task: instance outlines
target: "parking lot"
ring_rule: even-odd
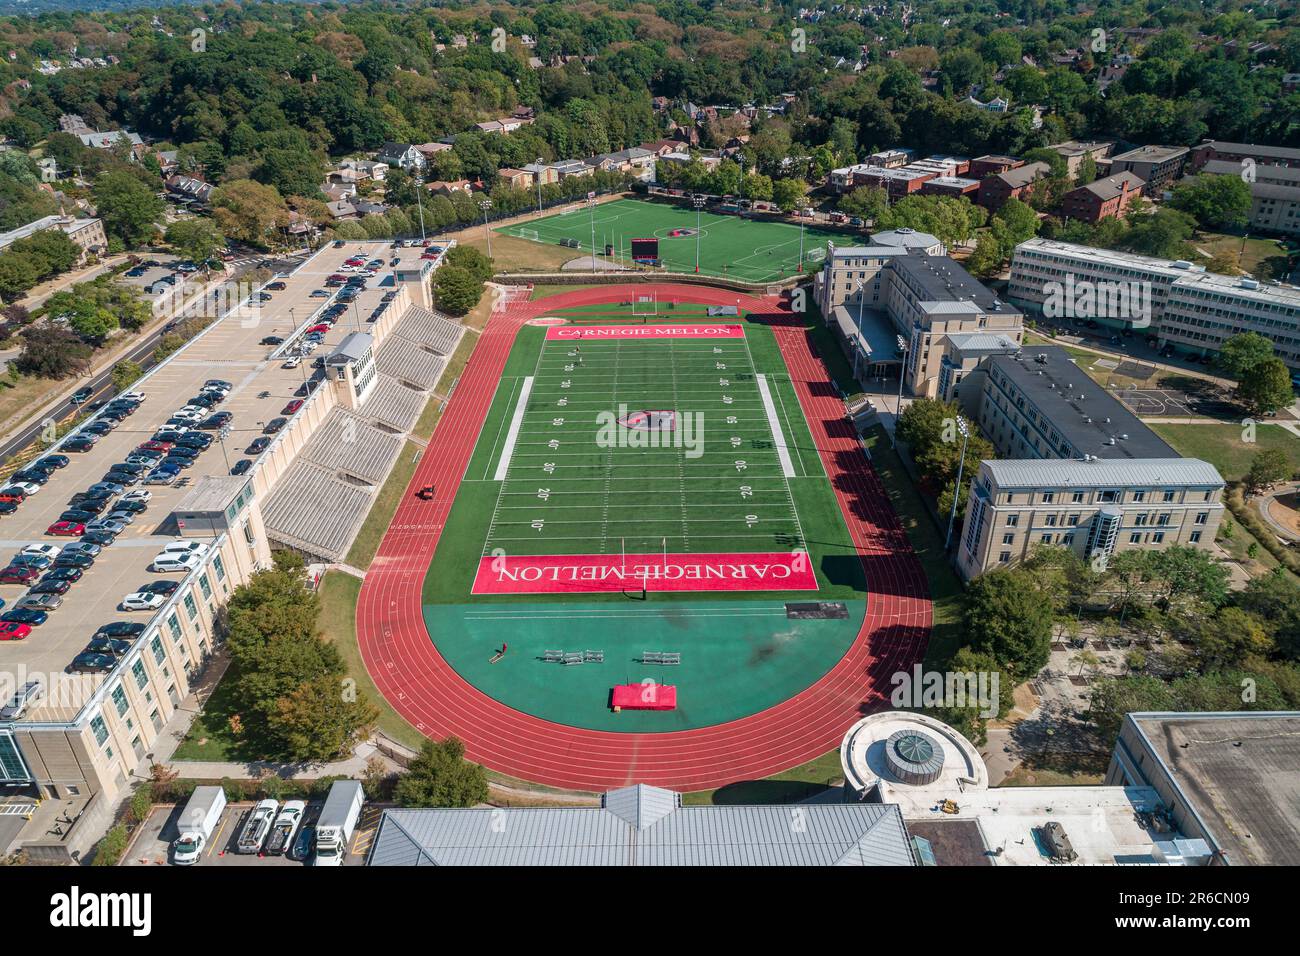
[[[68,461],[0,520],[0,568],[26,546],[45,542],[59,547],[77,538],[55,537],[46,533],[72,505],[72,498],[102,480],[113,464],[122,463],[198,393],[208,379],[229,382],[229,394],[210,411],[228,413],[233,417],[226,429],[202,431],[214,439],[169,485],[134,485],[151,493],[147,506],[86,569],[44,621],[18,640],[0,640],[0,673],[34,672],[54,677],[64,674],[101,625],[119,620],[158,626],[157,612],[118,610],[124,596],[168,577],[148,570],[155,555],[171,542],[203,532],[179,528],[172,512],[204,477],[255,473],[258,459],[277,452],[277,438],[297,416],[309,414],[323,371],[311,368],[315,359],[325,356],[351,332],[369,330],[368,319],[398,285],[391,261],[397,258],[405,269],[419,268],[423,247],[393,249],[388,242],[355,242],[328,247],[293,274],[276,280],[284,285],[257,306],[228,314],[130,389],[143,395],[142,404],[83,453],[67,452]],[[322,338],[313,355],[286,369],[283,355],[330,299],[311,296],[354,255],[384,261]],[[75,717],[85,693],[72,693],[69,702],[60,704],[48,686],[46,699],[27,711],[28,720],[65,720]],[[0,584],[5,612],[26,595],[27,584]],[[195,603],[209,600],[197,586],[210,584],[204,577],[184,587]],[[96,673],[85,678],[95,687],[104,677]],[[269,345],[269,337],[290,340]],[[278,429],[271,424],[276,419],[286,420]]]
[[[198,864],[202,866],[302,866],[310,863],[294,855],[239,854],[235,849],[239,832],[255,804],[251,802],[227,805]],[[155,807],[147,820],[138,828],[122,862],[123,866],[146,866],[171,865],[170,845],[178,836],[176,822],[184,808],[179,805],[160,805]],[[344,865],[363,865],[383,808],[378,805],[367,804],[351,840]],[[313,827],[321,811],[321,801],[309,801],[302,827]]]

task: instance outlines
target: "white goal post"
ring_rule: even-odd
[[[632,315],[657,315],[657,296],[653,294],[636,293],[633,297],[632,304]]]
[[[518,230],[519,237],[528,240],[536,242],[540,242],[540,235],[536,229],[522,228]]]

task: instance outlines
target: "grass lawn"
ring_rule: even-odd
[[[1212,256],[1222,254],[1239,255],[1241,269],[1257,278],[1264,279],[1285,279],[1287,259],[1279,242],[1273,239],[1247,238],[1243,246],[1242,236],[1222,233],[1198,233],[1189,241],[1194,249],[1209,252]]]
[[[801,251],[806,261],[819,262],[828,241],[850,241],[850,233],[818,227],[805,227],[782,221],[762,221],[706,212],[698,215],[694,210],[674,204],[633,199],[622,199],[599,205],[594,213],[594,235],[598,253],[611,244],[619,256],[630,262],[632,238],[659,238],[659,259],[669,272],[694,272],[698,245],[699,273],[757,282],[772,281],[797,273]],[[570,259],[575,252],[592,251],[593,219],[584,208],[565,214],[556,214],[500,227],[498,235],[519,237],[545,248],[563,249]],[[557,244],[566,238],[581,242],[581,250],[565,249]]]
[[[1085,753],[1077,754],[1049,753],[1029,758],[1008,775],[998,786],[1002,787],[1081,786],[1096,786],[1103,781],[1109,761],[1109,753]]]
[[[575,250],[555,245],[517,238],[508,234],[494,231],[491,244],[493,264],[498,271],[558,271],[563,264],[583,254],[580,250]],[[471,246],[487,254],[487,241],[481,227],[466,231],[458,236],[458,244]],[[522,227],[527,228],[526,222]]]
[[[943,537],[930,516],[916,488],[895,451],[891,449],[888,435],[882,426],[878,426],[864,437],[875,468],[885,486],[892,505],[906,531],[912,546],[924,568],[933,604],[933,628],[924,663],[927,669],[945,669],[951,657],[962,647],[961,612],[962,587],[944,552]]]
[[[841,784],[843,777],[838,748],[807,763],[761,780],[737,782],[721,788],[687,793],[683,795],[683,804],[691,805],[779,804],[796,802],[815,796]]]
[[[535,285],[529,300],[533,301],[575,291],[591,288],[592,286],[585,284],[562,285],[558,284],[555,285]]]
[[[395,712],[374,685],[361,659],[355,628],[355,612],[362,580],[342,571],[329,571],[322,578],[319,588],[321,609],[319,621],[324,637],[338,649],[344,660],[348,675],[356,680],[358,689],[380,710],[378,728],[389,737],[413,749],[418,749],[426,738]]]
[[[1279,449],[1287,455],[1295,470],[1300,471],[1300,438],[1278,425],[1260,424],[1256,428],[1253,442],[1243,441],[1243,426],[1236,424],[1177,424],[1153,423],[1148,425],[1185,457],[1201,459],[1212,463],[1227,480],[1238,480],[1245,476],[1255,455],[1266,449]]]
[[[364,522],[346,557],[346,563],[363,570],[368,567],[375,555],[386,530],[418,463],[419,457],[425,450],[417,443],[408,440],[387,479],[376,497]]]

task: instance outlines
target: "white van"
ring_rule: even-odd
[[[189,572],[200,566],[202,559],[200,554],[193,553],[164,552],[157,555],[150,566],[150,570],[157,573]]]

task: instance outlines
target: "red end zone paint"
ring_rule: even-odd
[[[744,338],[744,328],[740,325],[717,324],[687,325],[662,325],[623,326],[565,326],[548,328],[546,336],[547,340],[597,341],[615,339],[706,338]]]
[[[476,594],[592,593],[641,589],[643,582],[649,591],[721,591],[818,590],[818,585],[807,553],[798,552],[718,554],[688,554],[568,555],[501,557],[481,557],[472,592]]]

